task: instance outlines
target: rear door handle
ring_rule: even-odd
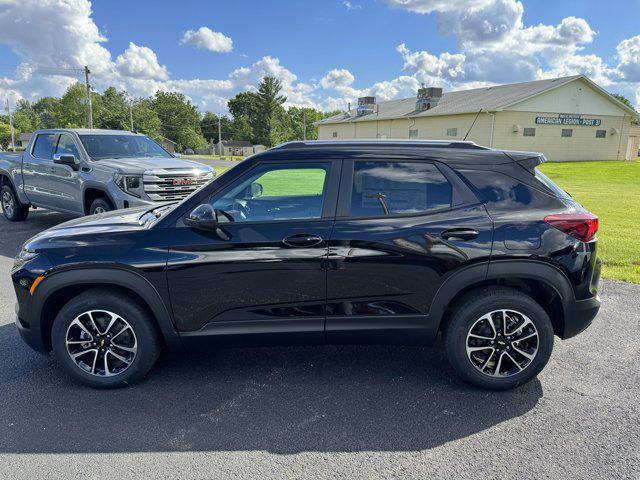
[[[282,241],[284,244],[290,247],[310,247],[315,246],[323,242],[323,240],[320,236],[308,234],[297,234],[286,237]]]
[[[472,240],[478,237],[479,233],[477,230],[468,228],[454,228],[443,231],[440,235],[442,239],[449,240],[455,240],[453,239],[462,240]]]

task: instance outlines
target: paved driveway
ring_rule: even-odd
[[[453,379],[441,348],[353,347],[318,347],[231,349],[200,355],[165,355],[146,381],[131,388],[113,391],[92,391],[69,382],[52,359],[32,352],[20,340],[12,323],[14,295],[8,278],[12,258],[23,241],[40,230],[64,220],[64,216],[38,210],[25,223],[9,224],[0,218],[0,479],[74,478],[165,478],[188,479],[231,478],[470,478],[562,478],[640,479],[640,286],[621,283],[603,282],[603,307],[594,325],[586,333],[568,341],[557,341],[551,362],[537,380],[513,391],[502,393],[473,390]]]

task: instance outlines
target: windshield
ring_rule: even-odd
[[[154,141],[147,136],[135,135],[79,135],[81,141],[88,154],[92,159],[97,160],[109,158],[161,157],[164,158],[171,158],[171,155],[167,152]]]

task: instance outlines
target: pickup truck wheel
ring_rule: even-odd
[[[29,211],[29,206],[21,203],[18,198],[12,186],[8,184],[4,184],[0,190],[0,201],[4,215],[8,220],[13,222],[18,221],[22,221],[27,218]]]
[[[96,198],[91,204],[89,210],[89,215],[97,214],[106,212],[114,210],[113,206],[111,204],[108,199],[102,198]]]
[[[82,293],[64,305],[54,320],[51,336],[54,355],[60,362],[65,370],[74,380],[94,388],[115,388],[129,385],[143,378],[153,366],[159,355],[161,348],[161,341],[152,319],[145,309],[132,298],[122,293],[102,288],[97,288]]]
[[[525,383],[537,375],[548,362],[553,348],[554,333],[552,323],[544,309],[532,298],[517,290],[499,287],[481,289],[464,297],[455,305],[451,315],[451,320],[444,333],[446,352],[451,365],[466,382],[478,387],[495,390],[506,390]]]

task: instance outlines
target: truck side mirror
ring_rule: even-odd
[[[53,158],[53,162],[57,164],[67,165],[71,167],[72,169],[77,171],[79,168],[79,163],[76,159],[74,154],[54,154]]]

